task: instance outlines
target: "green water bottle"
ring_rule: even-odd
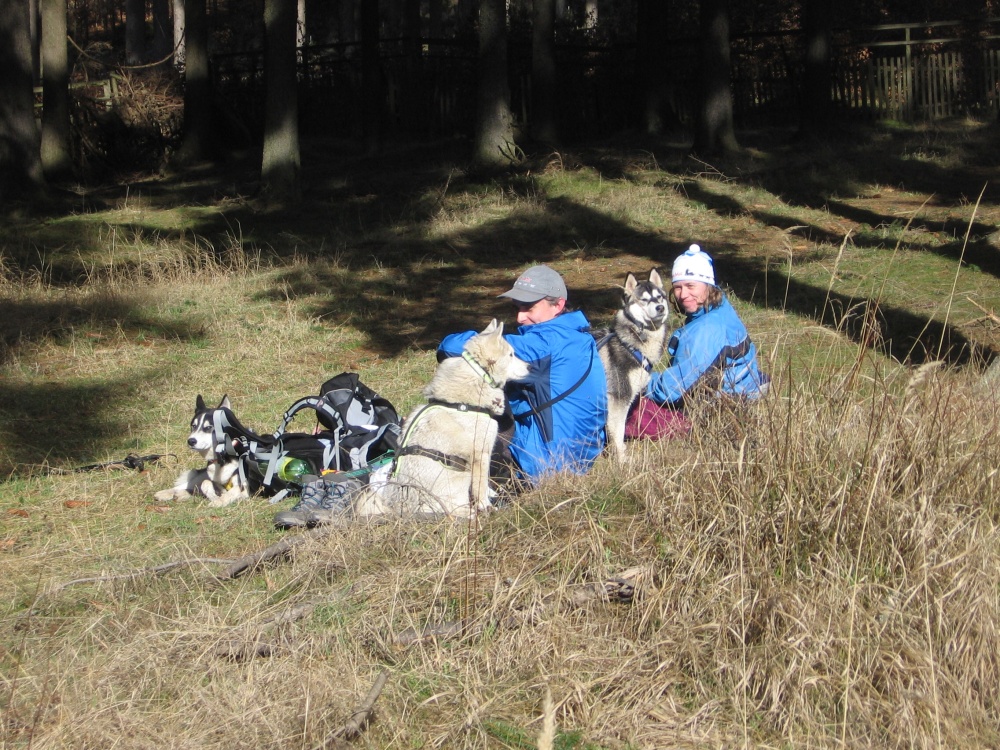
[[[310,473],[311,469],[308,463],[304,460],[290,457],[285,457],[279,461],[276,473],[281,480],[288,482],[297,482],[305,475]]]

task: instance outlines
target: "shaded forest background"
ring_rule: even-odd
[[[690,140],[701,153],[738,148],[735,128],[781,128],[822,137],[840,122],[894,116],[913,120],[957,115],[995,118],[999,66],[988,53],[1000,44],[994,2],[891,1],[828,3],[817,0],[620,0],[511,0],[354,0],[31,0],[27,15],[8,21],[12,41],[29,40],[34,115],[42,121],[42,163],[50,181],[119,179],[124,175],[246,152],[261,153],[262,183],[274,182],[284,194],[297,195],[300,166],[298,136],[352,139],[371,154],[391,139],[426,140],[464,136],[475,141],[474,159],[501,165],[514,162],[533,149],[632,132]],[[7,195],[19,193],[18,184],[41,182],[39,168],[15,146],[4,154]],[[0,110],[0,126],[28,153],[36,149],[15,106]],[[927,101],[912,94],[914,59],[943,69],[926,75]],[[872,62],[889,58],[899,62],[883,70]],[[63,105],[64,80],[71,94]],[[26,60],[15,53],[7,64]]]

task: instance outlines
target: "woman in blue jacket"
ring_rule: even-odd
[[[604,447],[607,400],[605,374],[588,321],[582,312],[566,310],[567,292],[563,278],[551,268],[543,265],[528,269],[515,282],[512,289],[499,296],[512,300],[517,307],[518,332],[505,335],[518,357],[530,364],[531,370],[527,380],[507,383],[506,392],[513,423],[513,431],[506,446],[522,478],[534,483],[547,473],[563,471],[585,474]],[[447,336],[438,348],[438,358],[461,355],[465,343],[476,332],[468,331]]]
[[[668,365],[663,371],[653,372],[644,396],[659,406],[680,410],[685,399],[694,395],[722,395],[752,400],[766,394],[770,379],[759,368],[756,348],[739,316],[716,283],[713,261],[698,245],[694,244],[674,262],[672,270],[672,295],[675,306],[686,317],[683,326],[673,333],[667,348]],[[626,432],[627,437],[662,437],[652,428],[639,426],[639,416],[649,406],[640,402],[639,407],[634,408]],[[655,422],[647,416],[643,423]]]

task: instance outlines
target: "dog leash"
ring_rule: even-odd
[[[55,468],[49,470],[49,474],[77,473],[105,469],[118,468],[133,469],[138,471],[142,471],[147,463],[151,463],[165,457],[176,457],[175,454],[159,454],[139,455],[130,453],[124,458],[119,460],[85,465],[68,470]]]

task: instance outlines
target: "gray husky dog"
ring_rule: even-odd
[[[498,432],[497,417],[504,414],[506,406],[504,383],[523,379],[529,375],[529,365],[516,357],[513,347],[503,338],[503,324],[494,320],[484,330],[468,340],[462,356],[446,359],[439,363],[432,379],[423,392],[428,402],[414,410],[403,423],[403,435],[392,472],[386,484],[363,493],[355,507],[355,514],[361,517],[386,514],[405,515],[420,513],[468,517],[492,508],[488,485],[491,454]]]
[[[624,459],[624,435],[629,410],[650,380],[650,372],[662,357],[667,347],[667,331],[664,326],[669,312],[668,300],[658,270],[652,269],[646,281],[638,281],[632,272],[625,279],[622,307],[617,311],[611,330],[597,333],[599,352],[606,371],[608,394],[607,440],[610,454],[619,461]]]
[[[234,459],[230,458],[217,442],[214,426],[214,416],[217,410],[231,408],[228,396],[224,396],[217,408],[208,408],[200,394],[196,397],[195,412],[190,425],[191,430],[187,442],[189,447],[201,456],[206,463],[203,467],[184,472],[180,475],[172,488],[156,492],[153,497],[160,502],[188,499],[195,496],[202,496],[208,499],[210,507],[222,507],[249,497],[238,470],[240,464]]]

